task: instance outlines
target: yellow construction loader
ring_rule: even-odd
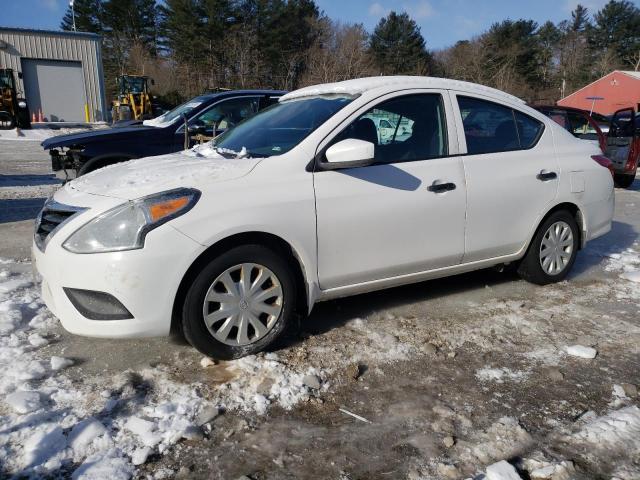
[[[24,98],[18,97],[17,92],[15,79],[13,70],[2,68],[0,71],[0,129],[12,129],[16,127],[27,129],[31,127],[31,122],[29,116],[29,112],[26,100]],[[17,74],[21,79],[21,73]]]
[[[131,120],[141,120],[153,118],[153,113],[150,94],[149,96],[149,84],[153,85],[153,80],[146,76],[122,75],[117,78],[118,92],[118,96],[112,103],[112,119],[113,123]]]

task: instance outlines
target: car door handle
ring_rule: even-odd
[[[450,183],[434,183],[428,187],[427,188],[428,191],[436,193],[440,193],[448,191],[455,190],[457,186],[453,183],[448,182]]]
[[[537,175],[537,179],[541,180],[542,181],[547,181],[552,180],[557,178],[557,173],[555,172],[543,170],[538,174]]]

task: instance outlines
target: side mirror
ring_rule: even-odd
[[[320,164],[322,170],[332,170],[346,168],[352,168],[368,166],[374,163],[375,151],[375,146],[373,143],[357,139],[345,139],[329,147],[325,153],[326,161]]]
[[[188,132],[191,134],[205,134],[206,132],[206,125],[196,124],[194,125],[190,125],[188,128]]]

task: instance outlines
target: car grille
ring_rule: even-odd
[[[34,236],[36,245],[43,252],[49,240],[61,226],[77,214],[85,210],[84,208],[66,205],[50,200],[44,206],[36,220],[35,232]]]

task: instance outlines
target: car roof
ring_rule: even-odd
[[[280,102],[298,98],[322,95],[358,95],[375,90],[384,90],[393,87],[398,89],[423,88],[454,89],[489,96],[501,100],[524,104],[525,102],[517,97],[496,89],[482,85],[458,80],[436,77],[414,76],[380,76],[376,77],[368,77],[305,87],[282,96]]]
[[[228,90],[217,92],[209,93],[205,93],[196,97],[205,100],[221,99],[227,97],[244,96],[258,95],[265,96],[281,96],[287,93],[287,91],[283,90],[251,89],[245,89],[241,90]]]

